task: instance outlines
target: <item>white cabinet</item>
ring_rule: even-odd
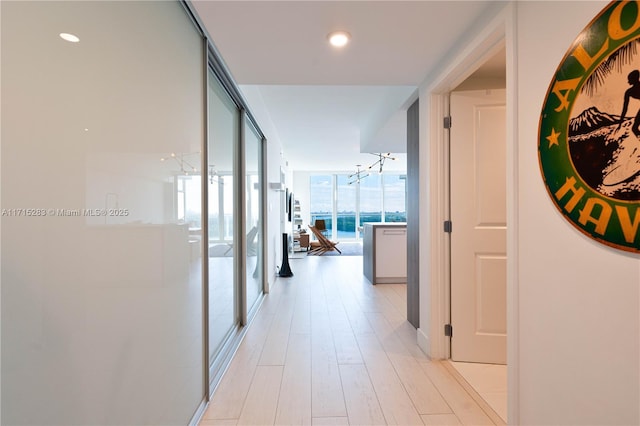
[[[407,254],[406,223],[368,223],[364,225],[363,266],[365,275],[372,284],[385,283],[407,283]]]
[[[376,243],[375,250],[376,278],[376,282],[383,282],[380,280],[386,280],[391,279],[390,283],[400,281],[406,283],[407,264],[406,235],[406,227],[401,228],[395,227],[396,228],[377,227],[375,231],[375,239]]]

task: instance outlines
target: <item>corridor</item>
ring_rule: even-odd
[[[362,256],[310,256],[306,258],[290,260],[294,276],[290,278],[279,278],[256,316],[201,421],[200,425],[273,424],[353,425],[383,425],[388,424],[411,425],[481,425],[502,424],[498,416],[489,409],[483,410],[455,379],[446,363],[429,361],[415,343],[415,330],[406,320],[406,285],[371,285],[362,275]]]

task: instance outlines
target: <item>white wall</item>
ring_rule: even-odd
[[[519,198],[517,203],[519,227],[519,284],[520,424],[638,424],[640,420],[638,409],[640,402],[638,361],[640,335],[639,318],[640,261],[637,255],[630,255],[594,242],[575,230],[554,207],[544,187],[538,164],[537,147],[538,123],[542,104],[555,70],[577,36],[608,2],[518,2],[517,9],[517,126]]]
[[[548,196],[539,170],[537,148],[538,125],[542,104],[555,70],[580,32],[609,3],[601,1],[543,2],[522,1],[512,3],[515,15],[509,7],[501,25],[507,37],[508,81],[512,142],[509,168],[516,184],[510,194],[510,217],[516,225],[510,263],[510,284],[509,385],[509,402],[517,406],[509,408],[509,423],[527,425],[640,424],[640,256],[610,248],[590,240],[565,221]],[[438,357],[446,355],[442,342],[442,306],[446,304],[446,295],[441,291],[447,278],[443,272],[441,251],[447,246],[440,236],[444,207],[438,204],[442,198],[441,142],[443,135],[432,115],[444,113],[442,100],[437,97],[445,85],[465,76],[454,74],[474,61],[475,49],[469,47],[491,32],[495,22],[488,18],[485,26],[472,36],[421,87],[421,183],[425,189],[421,204],[422,221],[431,224],[421,228],[421,327],[417,338],[423,348]]]
[[[301,211],[301,215],[303,222],[303,227],[307,228],[310,223],[311,216],[310,213],[310,191],[309,180],[312,173],[311,172],[293,171],[293,190],[295,198],[300,201]]]
[[[281,221],[280,216],[284,207],[283,200],[285,193],[268,188],[267,191],[267,250],[268,254],[267,263],[267,279],[269,287],[273,285],[276,278],[276,266],[280,266],[282,259]],[[278,138],[271,139],[267,133],[267,182],[280,182],[281,176],[281,167],[284,171],[285,162],[281,154],[282,148]]]

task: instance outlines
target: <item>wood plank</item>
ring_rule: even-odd
[[[274,424],[283,371],[283,366],[258,366],[246,398],[246,400],[237,424],[240,425],[265,425]]]
[[[370,321],[377,334],[379,340],[396,372],[419,414],[439,414],[452,413],[451,409],[431,381],[418,362],[404,345],[388,322],[383,314],[374,314],[367,314]]]
[[[312,417],[346,417],[347,413],[345,405],[336,352],[330,327],[328,314],[315,314],[312,319],[311,353],[312,371]]]
[[[374,334],[374,330],[373,330],[364,313],[362,312],[352,310],[347,313],[351,327],[355,335],[366,334]]]
[[[278,400],[275,424],[282,425],[311,425],[311,343],[309,334],[291,334],[289,342],[280,390],[280,395]]]
[[[311,332],[311,300],[308,285],[303,284],[299,288],[296,294],[295,305],[291,326],[290,333],[294,334],[307,334]]]
[[[344,308],[340,303],[340,307],[329,305],[328,309],[330,316],[330,322],[331,328],[334,333],[338,332],[351,331],[351,325],[348,317]]]
[[[209,406],[203,415],[203,419],[235,419],[239,418],[245,399],[251,384],[258,361],[261,355],[265,340],[275,315],[259,311],[249,328],[243,340],[211,400]]]
[[[408,321],[403,321],[402,323],[395,327],[396,332],[405,346],[416,360],[421,361],[428,361],[429,358],[422,350],[417,344],[417,331]]]
[[[338,332],[334,331],[333,336],[336,353],[337,361],[339,365],[350,364],[363,364],[363,361],[358,344],[354,335],[349,329],[348,331]]]
[[[278,311],[275,315],[273,322],[266,339],[258,365],[284,365],[295,303],[295,292],[290,282],[283,282],[278,284],[284,289],[281,298]]]
[[[444,398],[452,409],[454,413],[463,425],[491,425],[495,424],[491,420],[473,399],[446,369],[441,362],[435,361],[424,361],[419,363]]]
[[[425,425],[430,426],[457,426],[461,424],[458,418],[453,414],[436,414],[434,415],[421,415],[422,419]]]
[[[385,419],[375,393],[365,366],[363,365],[340,365],[339,367],[345,398],[349,422],[352,425],[386,425]]]
[[[363,312],[375,312],[379,311],[378,306],[371,297],[361,297],[361,301],[357,299],[352,290],[355,285],[353,284],[349,288],[349,284],[345,284],[340,291],[341,299],[343,305],[351,328],[355,334],[369,334],[374,332],[370,325]]]
[[[328,309],[327,296],[326,297],[325,287],[321,279],[318,279],[308,283],[309,287],[310,301],[310,311],[312,315],[316,313],[327,313]]]
[[[199,424],[199,426],[232,426],[237,425],[237,423],[238,419],[203,419]]]
[[[312,426],[336,426],[349,425],[348,417],[314,417],[312,420]]]
[[[376,335],[357,335],[357,339],[371,380],[387,423],[391,425],[418,425],[423,423],[400,379],[397,375],[387,355],[377,339]]]
[[[441,364],[430,361],[417,345],[416,330],[406,321],[398,304],[404,293],[405,285],[373,286],[362,281],[359,263],[335,256],[323,258],[311,257],[298,261],[293,279],[278,279],[246,335],[203,417],[202,425],[235,424],[387,424],[473,425],[492,424],[491,420],[469,394]],[[443,409],[436,394],[440,395],[445,402],[449,413],[435,413]]]
[[[404,285],[394,285],[390,287],[399,295],[400,299],[405,301],[406,303],[407,293],[407,288],[406,284],[402,284]],[[405,303],[404,308],[406,311],[406,305]]]
[[[286,278],[281,278],[277,277],[274,282],[270,289],[270,292],[266,294],[260,308],[260,311],[264,311],[266,313],[275,314],[278,310],[280,300],[283,290],[280,284]]]
[[[375,286],[377,290],[386,297],[391,307],[393,307],[399,316],[406,319],[407,308],[406,303],[407,305],[406,295],[403,299],[400,294],[393,289],[396,287],[402,287],[406,288],[406,285],[402,284],[380,284]]]

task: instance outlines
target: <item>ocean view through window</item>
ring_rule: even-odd
[[[371,175],[357,183],[349,185],[348,174],[310,175],[310,225],[319,219],[325,220],[329,238],[342,241],[362,239],[361,230],[364,223],[371,222],[406,222],[406,174],[377,174]]]

